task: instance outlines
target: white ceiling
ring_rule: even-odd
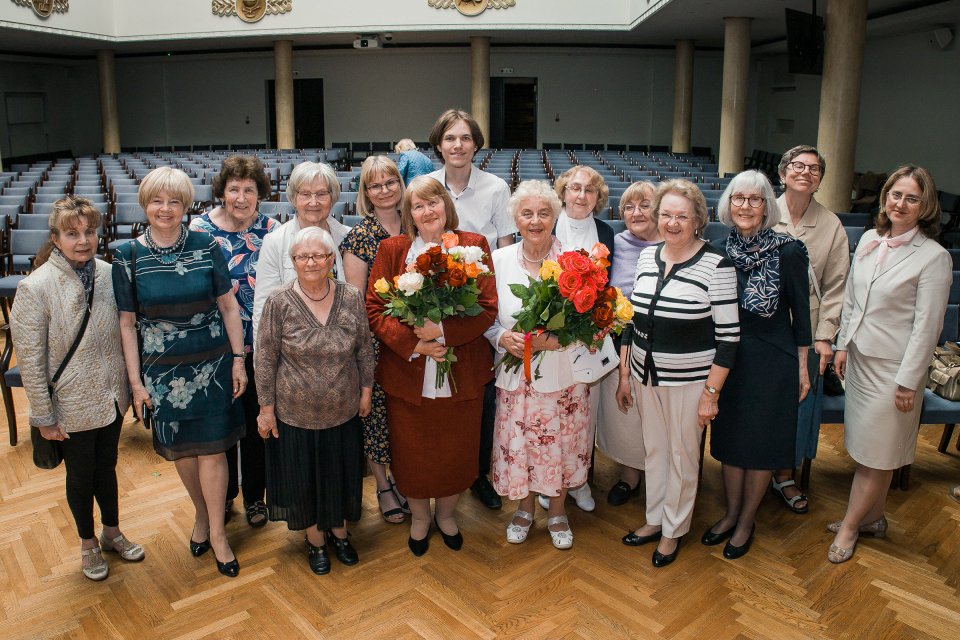
[[[813,0],[673,0],[631,29],[626,25],[620,30],[590,30],[588,24],[561,30],[496,30],[394,31],[391,46],[465,45],[469,35],[490,35],[494,46],[525,45],[672,46],[676,39],[694,39],[699,47],[723,47],[723,17],[733,15],[753,18],[751,34],[755,50],[775,51],[781,48],[785,33],[784,8],[808,12],[812,9]],[[201,39],[172,39],[116,42],[0,27],[0,53],[15,53],[88,57],[98,48],[113,48],[120,54],[142,54],[207,50],[271,48],[275,36],[205,38]],[[868,38],[891,33],[925,30],[940,24],[956,25],[960,20],[960,0],[868,0]],[[300,35],[283,34],[284,39],[293,39],[296,47],[336,47],[349,46],[358,33],[311,33]],[[824,15],[826,0],[819,0],[816,13]]]

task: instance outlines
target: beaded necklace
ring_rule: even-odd
[[[149,225],[144,234],[144,240],[147,247],[156,257],[163,264],[172,264],[179,261],[180,255],[185,245],[187,235],[186,228],[182,225],[179,226],[179,234],[175,242],[171,245],[167,247],[162,247],[157,244],[152,235],[151,227]]]

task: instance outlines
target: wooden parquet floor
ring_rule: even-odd
[[[887,540],[863,540],[851,562],[834,567],[825,558],[831,538],[823,526],[842,515],[853,467],[843,450],[841,427],[825,427],[813,471],[810,514],[792,515],[771,495],[762,504],[756,541],[749,555],[735,562],[723,559],[720,548],[699,545],[699,535],[723,513],[723,498],[718,463],[707,457],[692,529],[675,564],[656,571],[649,562],[653,547],[627,548],[618,539],[643,521],[643,497],[613,509],[603,499],[616,478],[613,464],[598,454],[594,493],[599,506],[588,515],[569,503],[569,515],[576,538],[572,551],[560,552],[551,546],[541,510],[526,544],[507,545],[503,531],[516,505],[491,513],[466,494],[457,510],[466,544],[460,553],[448,550],[435,533],[427,555],[417,559],[406,550],[407,526],[384,524],[377,509],[372,478],[366,480],[363,518],[351,528],[361,564],[346,568],[333,559],[332,574],[314,577],[306,565],[302,536],[275,522],[254,531],[238,512],[227,529],[243,568],[237,580],[220,577],[209,554],[197,560],[187,552],[193,509],[172,466],[153,453],[148,432],[131,422],[124,426],[118,469],[123,530],[146,548],[146,561],[129,565],[111,556],[111,576],[97,584],[80,575],[77,537],[63,491],[63,468],[44,472],[33,467],[22,390],[14,390],[21,423],[19,446],[0,445],[0,639],[9,640],[44,638],[192,639],[197,638],[399,638],[669,638],[679,640],[706,638],[933,638],[960,639],[960,506],[945,495],[949,487],[960,482],[960,457],[951,444],[950,456],[935,451],[940,427],[924,427],[909,492],[891,491]]]

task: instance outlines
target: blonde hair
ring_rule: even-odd
[[[931,175],[925,168],[913,165],[902,165],[890,175],[881,190],[879,196],[879,208],[875,225],[877,231],[881,236],[890,231],[891,223],[886,212],[886,199],[889,192],[897,181],[905,177],[913,178],[917,183],[921,192],[921,210],[918,221],[919,230],[927,237],[935,238],[939,234],[941,218],[941,212],[936,185]]]
[[[693,206],[695,218],[697,235],[701,235],[708,222],[708,213],[705,199],[699,188],[690,181],[679,179],[672,179],[660,183],[654,196],[652,204],[652,213],[655,220],[659,221],[659,212],[662,199],[667,194],[676,194],[690,201]]]
[[[369,217],[374,215],[374,208],[370,202],[366,190],[369,181],[375,176],[379,174],[397,179],[399,183],[398,187],[401,201],[404,193],[404,184],[395,162],[385,155],[373,155],[367,157],[362,164],[359,181],[356,208],[358,214]]]
[[[79,221],[85,221],[89,228],[98,230],[102,220],[102,216],[98,209],[86,198],[74,196],[67,196],[53,203],[48,220],[48,225],[50,236],[37,252],[34,262],[34,268],[38,267],[47,261],[55,245],[53,240],[58,239],[61,232],[68,230]]]
[[[401,153],[405,151],[416,149],[416,145],[410,138],[405,138],[398,141],[395,146],[394,151],[396,153]]]
[[[139,186],[138,199],[140,205],[145,211],[148,205],[160,192],[165,192],[170,196],[180,200],[184,208],[184,212],[192,206],[194,198],[194,191],[193,186],[187,174],[181,170],[166,165],[152,170],[143,178]]]
[[[643,200],[646,195],[652,202],[656,193],[656,187],[652,183],[645,181],[636,181],[629,185],[620,197],[619,204],[619,211],[621,219],[624,217],[624,209],[627,204],[633,200]]]

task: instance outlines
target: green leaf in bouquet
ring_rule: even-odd
[[[445,317],[449,317],[454,315],[454,307],[448,304],[449,305],[444,306],[442,310],[442,312]]]
[[[553,332],[564,327],[565,325],[565,317],[563,313],[559,312],[550,317],[546,325],[546,330]]]
[[[426,314],[427,318],[438,325],[442,320],[442,318],[440,310],[436,308],[431,308],[433,309],[428,310]]]
[[[530,288],[528,286],[520,284],[511,284],[510,287],[511,292],[519,299],[523,301],[530,299],[532,293]]]

